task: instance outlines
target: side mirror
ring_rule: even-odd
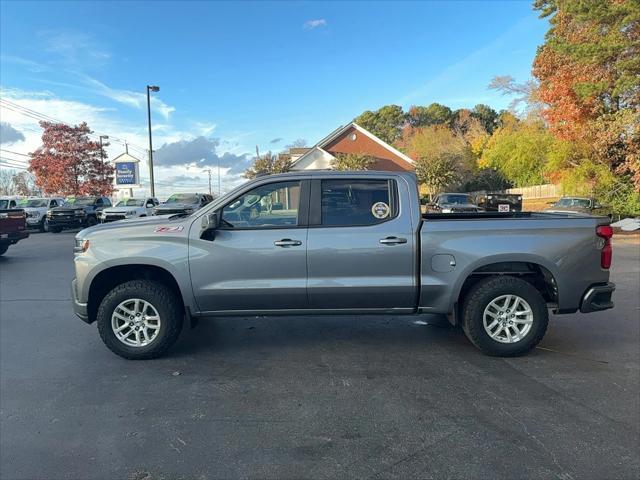
[[[204,216],[202,220],[202,224],[203,230],[215,230],[219,228],[221,223],[221,217],[220,212],[214,212]]]

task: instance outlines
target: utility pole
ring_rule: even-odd
[[[209,192],[210,196],[212,194],[211,181],[211,169],[209,168],[210,169],[205,169],[204,172],[208,173],[208,182]]]
[[[149,158],[150,180],[150,184],[151,196],[155,198],[154,172],[153,163],[153,153],[152,138],[151,119],[150,96],[150,91],[157,92],[161,89],[157,86],[153,86],[147,85],[146,90],[147,96],[148,118],[148,124],[149,146]]]
[[[108,140],[110,136],[104,135],[100,135],[99,137],[100,149],[100,155],[102,163],[102,179],[104,182],[105,176],[105,160],[103,146],[103,139]]]

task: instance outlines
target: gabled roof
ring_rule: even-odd
[[[322,139],[292,164],[294,165],[300,162],[317,149],[321,150],[325,153],[330,154],[324,150],[324,147],[331,143],[334,140],[339,137],[351,128],[355,128],[356,130],[369,138],[379,144],[392,153],[410,164],[414,164],[414,160],[404,154],[354,122],[352,122],[344,126],[339,127],[329,134],[329,135]]]
[[[110,161],[113,162],[140,162],[139,158],[134,157],[128,153],[122,153]]]

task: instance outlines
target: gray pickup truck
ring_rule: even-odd
[[[487,355],[510,356],[526,353],[540,342],[548,326],[548,308],[557,313],[590,312],[612,308],[613,283],[609,283],[612,232],[608,218],[558,214],[481,212],[477,213],[421,214],[416,177],[410,173],[312,171],[260,177],[243,185],[192,214],[134,219],[87,228],[76,235],[75,274],[71,289],[75,313],[87,323],[97,322],[99,332],[108,349],[128,359],[145,359],[160,356],[176,341],[185,320],[218,315],[349,314],[446,314],[452,324],[461,326],[471,342]]]

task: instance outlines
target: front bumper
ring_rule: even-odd
[[[615,284],[610,282],[605,284],[593,285],[587,289],[582,298],[580,310],[583,313],[587,313],[605,310],[613,308],[614,304],[611,299],[613,293],[615,289]]]
[[[82,303],[78,301],[77,294],[77,282],[75,278],[71,281],[71,295],[74,313],[82,320],[87,323],[91,323],[88,314],[88,310],[87,303]]]
[[[54,216],[48,218],[49,227],[59,227],[74,228],[83,227],[86,222],[86,217],[81,217],[75,218],[71,217],[63,218],[58,218]]]

